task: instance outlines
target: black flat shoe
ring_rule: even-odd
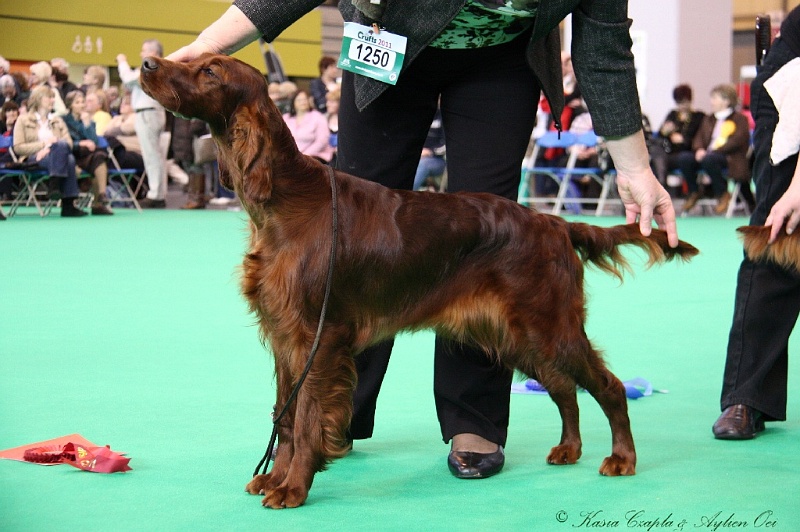
[[[61,217],[82,217],[87,215],[88,213],[76,207],[70,202],[65,203],[65,205],[62,200]]]
[[[502,446],[498,446],[498,450],[492,453],[480,453],[465,451],[450,451],[448,458],[448,466],[451,472],[455,477],[465,479],[473,479],[486,478],[494,475],[500,472],[504,465],[504,452]]]
[[[60,188],[62,177],[50,177],[46,182],[47,191],[47,195],[48,199],[52,200],[56,200],[61,199],[61,193]]]
[[[166,199],[156,199],[146,198],[139,201],[140,208],[153,209],[162,209],[166,208]]]
[[[715,438],[725,440],[742,440],[751,439],[755,437],[757,433],[765,430],[765,425],[760,412],[746,405],[738,404],[726,408],[714,424],[712,430]]]

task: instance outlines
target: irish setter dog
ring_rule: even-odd
[[[318,327],[332,247],[333,194],[336,190],[338,217],[334,265],[328,305],[315,360],[285,418],[279,424],[277,457],[269,474],[254,476],[245,489],[252,494],[264,494],[262,505],[274,508],[297,507],[305,502],[314,477],[332,459],[347,453],[345,434],[350,422],[356,375],[352,358],[369,346],[403,331],[426,329],[483,348],[491,359],[541,381],[558,407],[562,420],[562,437],[546,458],[550,464],[575,464],[581,454],[576,384],[589,391],[608,418],[612,435],[612,454],[603,460],[599,473],[610,476],[635,474],[636,457],[623,384],[608,370],[584,333],[583,261],[620,278],[627,265],[619,246],[631,244],[644,250],[651,264],[678,258],[687,260],[698,251],[685,241],[670,249],[664,232],[656,230],[646,239],[635,224],[603,228],[563,220],[489,194],[439,194],[395,190],[331,169],[298,151],[291,134],[268,95],[266,80],[257,70],[233,58],[207,54],[184,64],[146,57],[140,80],[145,91],[175,114],[207,121],[219,149],[220,180],[237,194],[250,219],[250,243],[242,267],[242,291],[258,321],[263,342],[268,342],[274,354],[278,409],[284,405],[304,369]]]

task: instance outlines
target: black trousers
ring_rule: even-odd
[[[754,263],[745,258],[740,266],[737,282],[734,315],[729,338],[721,401],[722,410],[734,404],[745,404],[763,413],[766,420],[786,420],[788,341],[800,311],[800,275],[770,264]],[[756,207],[749,222],[754,225],[763,225],[773,205],[786,191],[791,181],[797,162],[797,155],[792,156],[777,166],[771,166],[769,158],[773,135],[778,119],[778,111],[763,86],[764,82],[785,63],[794,58],[787,46],[778,38],[770,51],[761,70],[751,86],[751,107],[756,123],[754,135],[754,176],[758,193]]]
[[[511,43],[479,49],[455,50],[425,49],[399,78],[397,85],[391,87],[361,112],[356,108],[354,98],[354,73],[344,72],[339,117],[338,169],[398,189],[411,189],[420,155],[437,106],[440,101],[446,142],[449,191],[488,192],[516,200],[520,179],[522,162],[534,123],[540,88],[525,60],[524,51],[529,35],[525,34]],[[505,444],[509,413],[509,396],[512,372],[489,361],[484,352],[437,337],[434,358],[434,395],[443,438],[446,443],[456,434],[472,432],[501,445]],[[350,434],[355,440],[372,436],[377,397],[390,358],[393,341],[389,341],[362,352],[356,359],[359,380],[354,399],[354,411]]]

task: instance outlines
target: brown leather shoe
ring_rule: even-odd
[[[693,208],[697,203],[701,197],[701,192],[694,192],[689,195],[684,203],[683,208],[682,207],[683,212],[687,212]]]
[[[726,440],[740,440],[751,439],[755,437],[757,433],[765,430],[765,425],[760,412],[746,405],[740,404],[730,406],[724,410],[713,426],[712,430],[715,438]]]
[[[91,215],[113,215],[114,213],[112,209],[108,205],[104,204],[99,204],[91,206]]]
[[[182,210],[197,210],[206,208],[205,202],[203,201],[190,200],[181,207]]]
[[[715,213],[719,215],[721,214],[725,214],[728,208],[730,202],[732,198],[730,192],[725,192],[718,200],[718,202],[715,208]]]

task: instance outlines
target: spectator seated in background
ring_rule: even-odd
[[[63,117],[73,142],[73,153],[77,165],[84,171],[92,175],[91,188],[94,198],[91,209],[92,215],[113,215],[112,211],[108,204],[107,195],[108,168],[107,163],[108,155],[106,149],[98,147],[99,140],[92,117],[86,110],[85,96],[79,89],[68,94],[65,102],[70,112]]]
[[[172,130],[169,158],[187,174],[187,189],[188,197],[186,203],[180,208],[190,210],[205,209],[206,205],[205,190],[205,172],[203,167],[195,164],[195,157],[193,146],[195,138],[199,137],[209,132],[208,126],[203,121],[196,119],[185,119],[175,115],[172,125]]]
[[[689,85],[683,84],[673,88],[673,98],[677,107],[669,112],[658,132],[658,136],[650,146],[651,165],[656,176],[662,184],[666,187],[668,173],[677,169],[679,154],[683,152],[691,152],[694,138],[699,130],[705,114],[692,108],[693,92]],[[673,196],[679,195],[678,190],[671,190]]]
[[[111,84],[105,91],[105,94],[108,107],[108,111],[112,117],[119,114],[119,109],[121,104],[122,96],[119,86]]]
[[[313,98],[314,107],[323,114],[327,112],[327,105],[326,94],[337,86],[337,80],[340,74],[337,64],[337,60],[329,56],[323,56],[318,63],[318,68],[321,76],[310,81],[310,91]]]
[[[298,91],[292,100],[290,112],[282,116],[293,136],[300,152],[306,155],[311,156],[326,164],[330,162],[333,154],[333,149],[330,145],[330,133],[326,117],[314,108],[310,97],[306,91]]]
[[[326,117],[330,134],[329,143],[332,149],[332,157],[330,163],[331,166],[335,166],[338,144],[338,133],[339,127],[338,118],[338,114],[341,95],[341,90],[338,85],[326,93]]]
[[[576,153],[575,167],[590,168],[597,168],[599,163],[598,152],[598,146],[589,146],[577,144],[567,149],[567,154]],[[600,196],[601,189],[601,185],[596,181],[587,175],[573,174],[572,179],[576,186],[578,196],[588,198]],[[590,113],[586,112],[581,112],[572,120],[569,128],[569,132],[579,136],[593,131],[593,125]],[[581,108],[585,109],[585,103],[582,102]]]
[[[47,85],[40,85],[33,90],[28,100],[28,111],[17,120],[14,130],[14,152],[20,159],[35,161],[49,173],[48,191],[51,199],[61,198],[61,217],[79,217],[88,214],[74,206],[74,201],[79,195],[77,180],[75,159],[72,153],[72,139],[63,119],[57,116],[51,116],[54,98],[53,89]]]
[[[51,83],[59,92],[59,93],[64,101],[66,99],[66,95],[73,91],[80,88],[69,80],[69,68],[70,64],[63,58],[58,57],[51,59],[50,63],[53,73]]]
[[[88,67],[84,70],[83,83],[80,88],[86,95],[96,90],[102,90],[105,84],[107,73],[106,67],[97,65],[93,65]]]
[[[3,102],[13,101],[15,103],[20,107],[27,96],[27,95],[19,91],[16,81],[12,75],[8,74],[0,75],[0,90],[2,93]]]
[[[413,187],[414,190],[438,190],[435,184],[432,179],[441,176],[442,176],[446,168],[445,153],[445,139],[441,111],[437,108],[426,138],[416,172]]]
[[[560,117],[561,127],[568,131],[574,118],[587,111],[574,72],[571,56],[568,52],[562,51],[561,56],[561,64],[563,87],[565,98],[565,105]],[[552,115],[549,103],[543,95],[540,99],[537,114],[537,122],[532,134],[534,140],[540,138],[546,131],[555,131],[556,120]],[[564,167],[568,158],[566,152],[560,148],[547,148],[539,152],[538,160],[533,162],[537,166]],[[541,175],[535,175],[535,195],[539,197],[555,197],[558,192],[558,184],[547,176]]]
[[[114,158],[121,169],[134,169],[137,177],[135,182],[130,185],[135,188],[144,173],[144,163],[141,153],[141,146],[135,130],[135,113],[132,107],[130,93],[126,93],[120,100],[119,114],[112,117],[106,129],[104,136],[113,152]],[[139,199],[143,198],[146,191],[142,185]]]
[[[0,108],[0,131],[3,137],[7,139],[13,137],[13,132],[14,126],[19,116],[19,106],[13,101],[7,101]],[[10,178],[0,180],[0,201],[10,199],[13,191],[14,181]],[[15,161],[14,160],[8,148],[0,148],[0,168]]]
[[[736,89],[727,83],[713,87],[710,96],[712,115],[705,116],[697,133],[694,137],[692,151],[681,152],[678,157],[677,164],[682,173],[690,193],[682,210],[687,212],[696,205],[702,195],[697,180],[698,172],[702,170],[709,176],[714,197],[718,200],[714,211],[718,214],[725,212],[731,199],[725,172],[728,178],[749,183],[750,171],[747,155],[749,150],[750,138],[747,118],[734,110],[738,100]],[[748,187],[741,187],[748,203],[755,201]]]
[[[273,100],[281,113],[285,115],[285,114],[289,113],[292,107],[294,97],[297,93],[298,89],[297,85],[291,81],[285,81],[278,84],[277,91],[277,98]]]
[[[100,88],[86,94],[85,99],[85,110],[90,116],[95,125],[97,135],[103,136],[107,127],[112,118],[109,109],[105,92]]]
[[[52,73],[52,68],[48,62],[40,61],[29,66],[30,76],[30,88],[31,92],[37,87],[46,87],[52,91],[52,97],[53,101],[52,110],[56,115],[63,116],[68,112],[64,102],[58,90],[52,87],[50,84]]]
[[[18,104],[12,100],[13,101],[8,101],[2,104],[0,108],[0,133],[5,137],[9,137],[13,136],[13,131],[14,125],[20,114],[20,109]],[[8,149],[2,148],[0,153],[8,153]]]

